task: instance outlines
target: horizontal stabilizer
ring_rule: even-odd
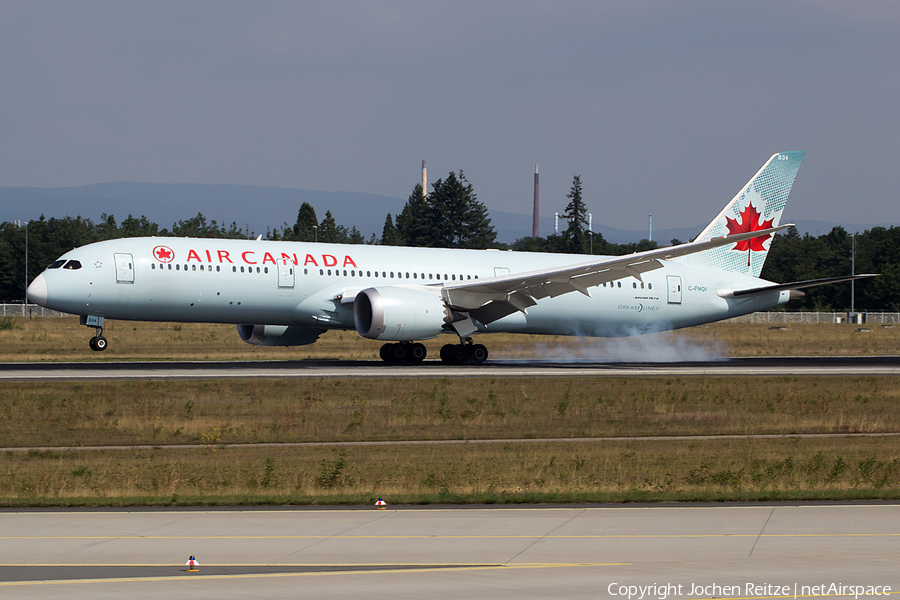
[[[789,290],[797,290],[824,285],[879,276],[879,274],[859,274],[861,275],[834,277],[779,284],[774,284],[751,289],[737,290],[726,290],[718,292],[720,297],[729,298],[733,298],[765,293]]]

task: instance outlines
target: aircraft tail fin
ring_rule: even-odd
[[[775,153],[708,226],[697,236],[696,241],[705,241],[713,238],[738,233],[745,233],[778,226],[796,175],[805,152],[801,151]],[[683,259],[690,264],[714,267],[759,277],[772,240],[771,235],[765,235],[731,245],[722,246],[687,256]]]

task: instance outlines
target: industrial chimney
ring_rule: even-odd
[[[422,162],[422,192],[423,198],[427,198],[427,173],[426,162],[424,159]]]
[[[532,238],[536,238],[539,237],[539,183],[538,164],[535,165],[534,182],[533,216]]]

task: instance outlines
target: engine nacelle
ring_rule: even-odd
[[[325,330],[321,329],[295,325],[289,326],[263,325],[238,325],[238,332],[243,341],[253,345],[270,346],[296,346],[313,344]]]
[[[355,326],[358,333],[365,338],[387,341],[406,341],[430,339],[440,334],[445,324],[450,323],[450,314],[440,295],[420,288],[393,286],[380,288],[370,288],[363,290],[356,296],[353,309]]]

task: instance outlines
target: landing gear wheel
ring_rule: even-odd
[[[385,362],[390,362],[391,358],[390,357],[390,348],[391,344],[385,344],[381,346],[379,353],[381,359]]]
[[[484,345],[478,344],[466,346],[468,362],[471,364],[483,364],[488,359],[488,350]]]
[[[390,358],[390,362],[397,363],[401,363],[406,361],[408,356],[407,345],[396,343],[394,344],[390,344],[389,354]]]
[[[105,350],[108,346],[108,342],[106,338],[102,336],[95,336],[89,340],[89,346],[91,350],[96,351],[101,351]]]
[[[418,343],[414,343],[409,345],[407,359],[410,362],[422,362],[427,355],[427,350],[424,344]]]
[[[462,344],[449,344],[442,347],[441,352],[441,359],[444,363],[451,364],[464,364],[468,359],[468,352],[466,346]]]

